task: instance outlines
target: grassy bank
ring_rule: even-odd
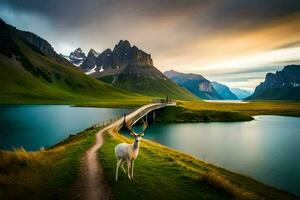
[[[133,97],[119,98],[115,97],[107,98],[93,98],[88,96],[84,96],[80,95],[67,97],[65,96],[55,97],[57,96],[38,95],[36,96],[27,94],[20,97],[20,93],[9,97],[10,99],[0,98],[0,105],[21,105],[19,104],[28,105],[44,104],[47,105],[72,105],[82,107],[115,107],[113,108],[122,107],[138,107],[147,104],[152,101],[151,97],[140,96],[140,95]]]
[[[90,145],[94,142],[95,138],[94,136],[97,131],[96,129],[92,130],[87,130],[69,138],[54,146],[43,151],[28,152],[23,149],[18,149],[14,151],[0,151],[0,199],[63,199],[68,198],[69,193],[69,189],[76,179],[79,171],[80,157]]]
[[[199,101],[178,101],[178,105],[188,109],[195,110],[203,110],[220,111],[224,111],[239,112],[246,115],[250,116],[259,115],[278,115],[293,116],[300,117],[300,101],[252,101],[248,103],[219,103]]]
[[[143,141],[140,148],[140,153],[135,163],[134,181],[129,181],[126,175],[121,170],[119,173],[119,182],[114,182],[116,160],[114,153],[114,146],[121,142],[132,142],[127,138],[118,134],[113,133],[105,135],[105,142],[99,152],[99,157],[104,168],[105,177],[112,188],[115,199],[172,199],[297,199],[286,193],[265,185],[252,179],[203,162],[193,157],[171,149],[153,142],[147,141]]]
[[[300,117],[300,101],[252,101],[248,103],[224,103],[216,102],[194,101],[177,101],[177,107],[167,107],[161,110],[156,117],[156,122],[165,122],[169,123],[178,122],[227,122],[244,121],[248,121],[254,119],[250,116],[261,115],[276,115],[293,116]]]
[[[173,106],[169,106],[171,107],[166,107],[160,110],[156,116],[155,122],[160,122],[166,123],[181,122],[226,122],[245,121],[249,121],[253,119],[253,118],[247,115],[243,114],[239,112],[229,111],[207,110],[200,110],[190,109],[183,107]]]

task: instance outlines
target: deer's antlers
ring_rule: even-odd
[[[134,131],[133,130],[131,125],[128,125],[126,122],[126,126],[134,136],[137,136],[143,133],[146,129],[148,125],[147,121],[147,117],[146,120],[146,122],[143,118],[141,119],[143,123],[143,130],[138,133],[137,133]]]

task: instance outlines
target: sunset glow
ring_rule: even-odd
[[[266,72],[280,70],[285,65],[290,63],[299,64],[300,46],[300,3],[296,1],[289,3],[281,1],[237,1],[233,0],[223,1],[166,1],[158,6],[156,1],[138,3],[132,0],[119,2],[87,1],[81,6],[81,1],[74,1],[70,4],[58,1],[45,7],[42,3],[36,3],[32,8],[31,1],[22,2],[5,0],[1,2],[0,16],[9,23],[16,24],[17,28],[25,29],[36,33],[48,40],[58,52],[67,55],[76,48],[81,47],[86,53],[92,48],[100,52],[107,48],[112,48],[115,43],[121,39],[127,39],[151,54],[156,67],[162,71],[172,69],[184,72],[199,73],[210,79],[225,83],[232,87],[253,88],[263,79]],[[64,20],[57,20],[60,16]]]

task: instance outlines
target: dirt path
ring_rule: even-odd
[[[110,129],[120,127],[123,123],[123,119],[120,119],[105,127],[100,130],[96,135],[96,141],[94,145],[89,149],[85,153],[81,159],[80,168],[80,174],[79,178],[74,185],[71,190],[71,199],[90,200],[107,200],[112,199],[112,193],[110,187],[105,183],[103,169],[98,159],[97,152],[101,147],[103,143],[103,134],[110,130]],[[126,119],[130,119],[138,114],[144,110],[148,109],[155,104],[150,104],[145,106],[144,106],[129,114]]]
[[[94,200],[107,200],[112,199],[112,194],[109,186],[105,183],[103,171],[101,164],[98,160],[97,152],[103,143],[103,135],[108,129],[110,126],[99,131],[96,135],[96,141],[94,145],[89,149],[86,152],[81,159],[81,164],[80,175],[79,179],[75,184],[72,190],[71,199]]]

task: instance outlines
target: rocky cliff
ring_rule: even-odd
[[[230,88],[223,84],[216,82],[212,82],[212,84],[215,89],[220,96],[225,100],[236,100],[240,99],[230,90]]]
[[[259,84],[256,88],[253,94],[249,97],[246,99],[266,99],[271,100],[269,99],[280,100],[296,100],[300,99],[300,65],[289,65],[282,68],[284,69],[275,73],[268,73],[265,78],[265,81]]]
[[[129,64],[134,65],[152,66],[153,62],[150,54],[146,53],[135,46],[131,46],[131,44],[126,40],[120,40],[118,44],[116,44],[113,50],[109,49],[104,50],[101,54],[95,54],[95,50],[90,50],[86,60],[82,63],[81,68],[85,73],[93,69],[96,72],[102,72],[106,70],[116,69],[120,69]]]
[[[169,70],[171,71],[167,71],[163,74],[175,82],[182,87],[186,88],[188,90],[197,96],[203,99],[218,100],[223,99],[216,91],[210,81],[203,77],[203,76],[196,74],[186,74],[177,72],[173,70]]]

